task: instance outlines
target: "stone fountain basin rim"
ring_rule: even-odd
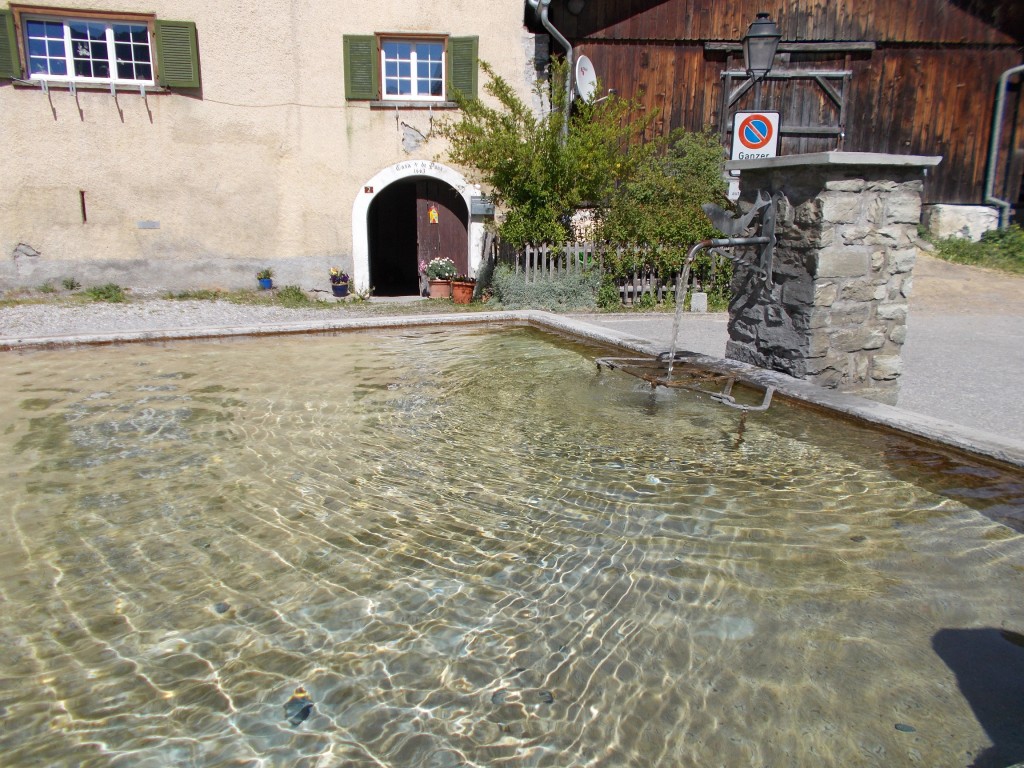
[[[654,356],[667,351],[644,340],[581,320],[538,310],[518,310],[452,314],[385,316],[232,326],[223,326],[18,338],[0,339],[0,352],[79,346],[181,340],[194,340],[251,336],[443,326],[490,325],[527,325],[609,347]],[[887,430],[1017,469],[1024,469],[1024,442],[880,403],[855,395],[822,388],[806,381],[737,361],[691,353],[687,359],[711,371],[728,373],[738,380],[762,389],[771,386],[776,389],[775,396],[866,425]]]

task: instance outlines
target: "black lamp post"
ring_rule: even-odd
[[[769,13],[758,13],[755,20],[750,25],[742,41],[745,66],[748,76],[757,81],[762,80],[772,69],[773,62],[781,37],[781,33],[778,27],[769,17]]]

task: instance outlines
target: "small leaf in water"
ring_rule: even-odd
[[[284,707],[285,717],[292,726],[296,726],[308,718],[313,708],[313,701],[303,686],[299,686],[294,692],[291,698],[285,703]]]
[[[895,729],[901,732],[908,733],[912,733],[916,732],[916,728],[908,724],[902,723],[895,723]]]

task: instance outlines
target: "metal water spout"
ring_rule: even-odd
[[[737,217],[714,204],[706,204],[702,207],[716,228],[731,237],[702,240],[691,247],[677,276],[675,289],[676,307],[671,344],[668,361],[668,376],[671,377],[676,354],[683,307],[690,268],[699,253],[707,248],[731,248],[758,245],[762,247],[756,264],[741,256],[727,253],[726,257],[735,262],[742,262],[751,267],[769,291],[774,283],[772,278],[774,251],[776,243],[775,229],[777,214],[776,200],[767,192],[759,189],[755,202],[745,215]],[[736,236],[746,231],[757,216],[761,218],[758,236],[742,237]]]

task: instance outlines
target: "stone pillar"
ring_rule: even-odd
[[[741,206],[754,202],[760,189],[771,194],[777,206],[776,245],[773,262],[773,286],[769,288],[751,267],[735,263],[726,357],[808,379],[821,386],[854,392],[880,401],[895,402],[901,370],[901,348],[906,336],[907,301],[917,249],[916,241],[921,215],[923,175],[942,158],[864,153],[832,152],[729,162],[727,168],[741,171]]]

